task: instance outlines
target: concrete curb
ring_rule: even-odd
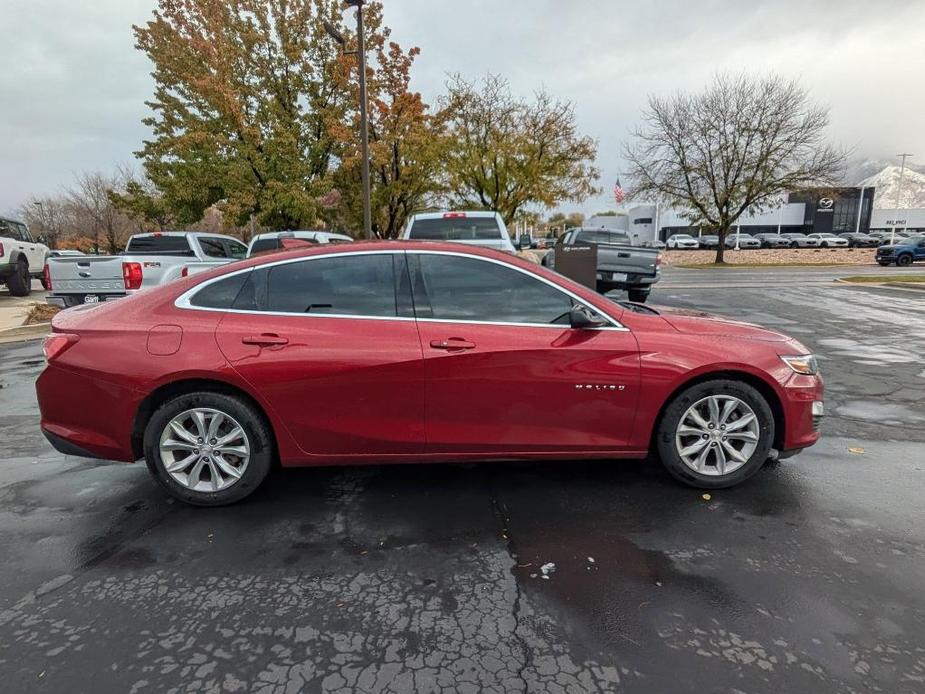
[[[43,337],[51,332],[51,322],[34,324],[0,330],[0,344],[4,344],[13,342],[37,339]]]
[[[862,287],[885,288],[890,288],[916,292],[925,292],[925,283],[903,282],[853,282],[840,278],[835,278],[833,282],[850,286]]]

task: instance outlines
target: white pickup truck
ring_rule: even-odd
[[[236,238],[223,235],[195,232],[158,232],[134,235],[130,238],[123,254],[116,256],[86,256],[49,258],[46,266],[45,279],[49,293],[47,302],[64,308],[125,297],[130,294],[245,257],[248,247]]]

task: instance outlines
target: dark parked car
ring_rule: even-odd
[[[718,247],[719,243],[719,239],[718,235],[704,235],[698,238],[701,249],[714,250]]]
[[[760,241],[756,238],[746,233],[732,233],[727,236],[725,240],[725,245],[727,249],[734,249],[737,244],[740,250],[751,249],[757,249],[761,247]]]
[[[762,248],[789,248],[791,244],[791,240],[782,235],[775,233],[760,233],[753,236],[759,240]]]
[[[143,458],[163,489],[185,502],[206,506],[232,503],[253,493],[273,467],[440,461],[645,458],[653,450],[677,479],[698,487],[723,488],[745,481],[773,457],[785,457],[818,441],[823,387],[816,360],[800,342],[773,330],[688,310],[654,309],[605,297],[543,267],[505,253],[454,243],[411,242],[313,246],[244,260],[165,284],[117,301],[62,311],[52,320],[53,333],[43,343],[48,364],[36,382],[42,430],[55,448],[66,454],[130,462]]]
[[[874,248],[880,245],[880,240],[867,234],[859,232],[847,232],[839,234],[839,236],[847,240],[850,248]]]
[[[925,260],[925,236],[916,236],[890,245],[879,246],[876,253],[876,260],[883,267],[894,263],[898,266],[905,267],[916,261]]]

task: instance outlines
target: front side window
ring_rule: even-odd
[[[199,243],[204,255],[211,258],[228,258],[229,256],[222,239],[214,238],[199,237]]]
[[[538,279],[504,265],[468,257],[448,255],[420,254],[420,277],[415,272],[415,306],[430,305],[419,317],[466,322],[482,322],[544,324],[568,324],[568,315],[573,303],[571,297],[558,289]],[[419,293],[426,296],[422,303],[418,301]]]
[[[247,252],[247,246],[237,241],[229,239],[223,240],[227,250],[227,256],[234,259],[245,259]]]
[[[260,239],[254,241],[251,247],[251,254],[254,255],[265,252],[279,249],[281,246],[279,239],[275,237]]]
[[[277,312],[382,317],[395,317],[397,312],[393,262],[392,254],[373,254],[323,257],[269,267],[268,275],[266,310]]]

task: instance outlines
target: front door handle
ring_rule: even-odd
[[[476,344],[468,341],[462,338],[448,338],[445,340],[432,340],[430,343],[431,348],[451,351],[456,350],[467,350],[476,348]]]
[[[287,338],[274,334],[263,334],[255,336],[242,337],[242,343],[247,345],[266,346],[279,346],[288,344],[289,340]]]

